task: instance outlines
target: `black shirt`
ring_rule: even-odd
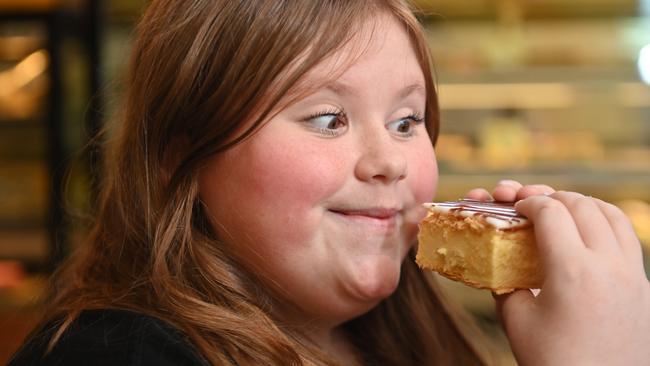
[[[112,365],[139,366],[208,365],[183,334],[168,324],[156,318],[128,311],[116,310],[93,310],[82,312],[78,319],[68,328],[50,353],[44,354],[48,343],[57,327],[49,326],[29,339],[13,357],[7,366],[48,365],[82,365],[105,366]]]

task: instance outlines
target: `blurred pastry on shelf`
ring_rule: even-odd
[[[542,162],[594,161],[599,161],[603,159],[605,155],[605,147],[600,137],[593,131],[582,131],[560,132],[541,131],[533,133],[532,137],[535,149],[534,156],[535,160]]]
[[[21,161],[15,162],[3,161],[0,171],[0,212],[0,222],[18,222],[22,221],[33,222],[41,222],[44,218],[44,214],[47,210],[49,182],[47,167],[43,161]]]
[[[3,87],[0,90],[0,119],[26,119],[32,117],[37,113],[43,97],[47,92],[49,82],[46,73],[49,63],[49,56],[45,50],[39,50],[30,54],[11,67],[0,71],[0,83]]]
[[[25,278],[25,272],[22,265],[18,261],[12,260],[0,260],[0,289],[5,288],[9,288],[18,287]]]
[[[513,168],[524,168],[530,165],[534,147],[531,134],[518,110],[503,110],[497,115],[484,121],[479,128],[479,133],[478,137],[480,146],[480,150],[479,154],[485,166],[492,169]]]
[[[648,163],[650,160],[650,147],[638,145],[634,146],[627,145],[619,147],[608,152],[607,159],[615,164],[619,167],[624,168],[629,170],[646,172],[650,171],[650,166]]]
[[[439,135],[436,145],[436,157],[442,162],[463,166],[467,165],[474,160],[474,151],[475,149],[471,141],[469,136],[461,134],[447,134],[443,133]]]

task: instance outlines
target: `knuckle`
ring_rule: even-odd
[[[617,215],[611,218],[612,224],[612,226],[617,227],[622,229],[626,229],[630,230],[634,232],[634,227],[630,219],[626,216],[622,214],[621,215]]]
[[[548,214],[553,215],[566,210],[566,208],[563,203],[557,200],[551,199],[549,199],[542,203],[541,204],[539,208],[539,212]]]
[[[540,188],[550,191],[553,191],[554,193],[555,189],[554,188],[548,185],[543,184],[539,186],[541,187]]]
[[[586,197],[581,194],[576,192],[564,191],[558,191],[554,194],[556,195],[560,198],[567,201],[581,199],[579,198]]]
[[[583,267],[578,265],[568,265],[563,268],[562,274],[563,280],[567,282],[567,283],[578,284],[582,283],[586,275]]]
[[[584,198],[585,196],[577,192],[563,191],[558,192],[566,199],[569,200],[577,200],[581,198]]]
[[[605,207],[609,210],[611,215],[618,219],[629,221],[627,217],[623,211],[617,206],[613,204],[605,202],[604,203]]]
[[[571,207],[571,208],[580,209],[591,209],[595,207],[595,204],[591,198],[580,195],[579,196],[575,196],[574,200],[570,203]]]
[[[606,211],[607,215],[613,226],[632,228],[633,226],[632,222],[628,216],[617,206],[607,202],[603,202],[604,208]]]
[[[554,192],[554,189],[551,187],[547,185],[543,184],[536,184],[534,185],[528,186],[538,191],[549,192]]]
[[[573,212],[584,210],[590,210],[596,207],[596,206],[592,199],[581,194],[573,192],[563,192],[560,199],[564,204],[568,211]]]

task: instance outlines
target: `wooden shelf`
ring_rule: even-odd
[[[55,0],[0,0],[0,12],[23,12],[44,11],[48,11],[54,9],[58,6],[61,5],[61,1]]]

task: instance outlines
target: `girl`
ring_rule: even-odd
[[[433,198],[437,181],[433,143],[438,132],[438,107],[425,38],[413,15],[401,0],[238,1],[230,0],[153,0],[138,27],[127,85],[126,103],[114,135],[108,138],[107,171],[98,218],[85,247],[57,274],[52,301],[43,324],[11,364],[69,364],[358,365],[489,365],[488,355],[464,316],[446,302],[429,273],[420,272],[412,259],[417,224],[424,214],[420,204]],[[494,199],[519,202],[517,208],[534,221],[548,279],[538,298],[523,290],[497,300],[515,355],[522,364],[642,364],[650,355],[645,345],[650,338],[650,287],[643,271],[639,244],[623,215],[611,205],[573,193],[503,181],[493,192]],[[489,199],[486,190],[473,190],[469,197]]]

